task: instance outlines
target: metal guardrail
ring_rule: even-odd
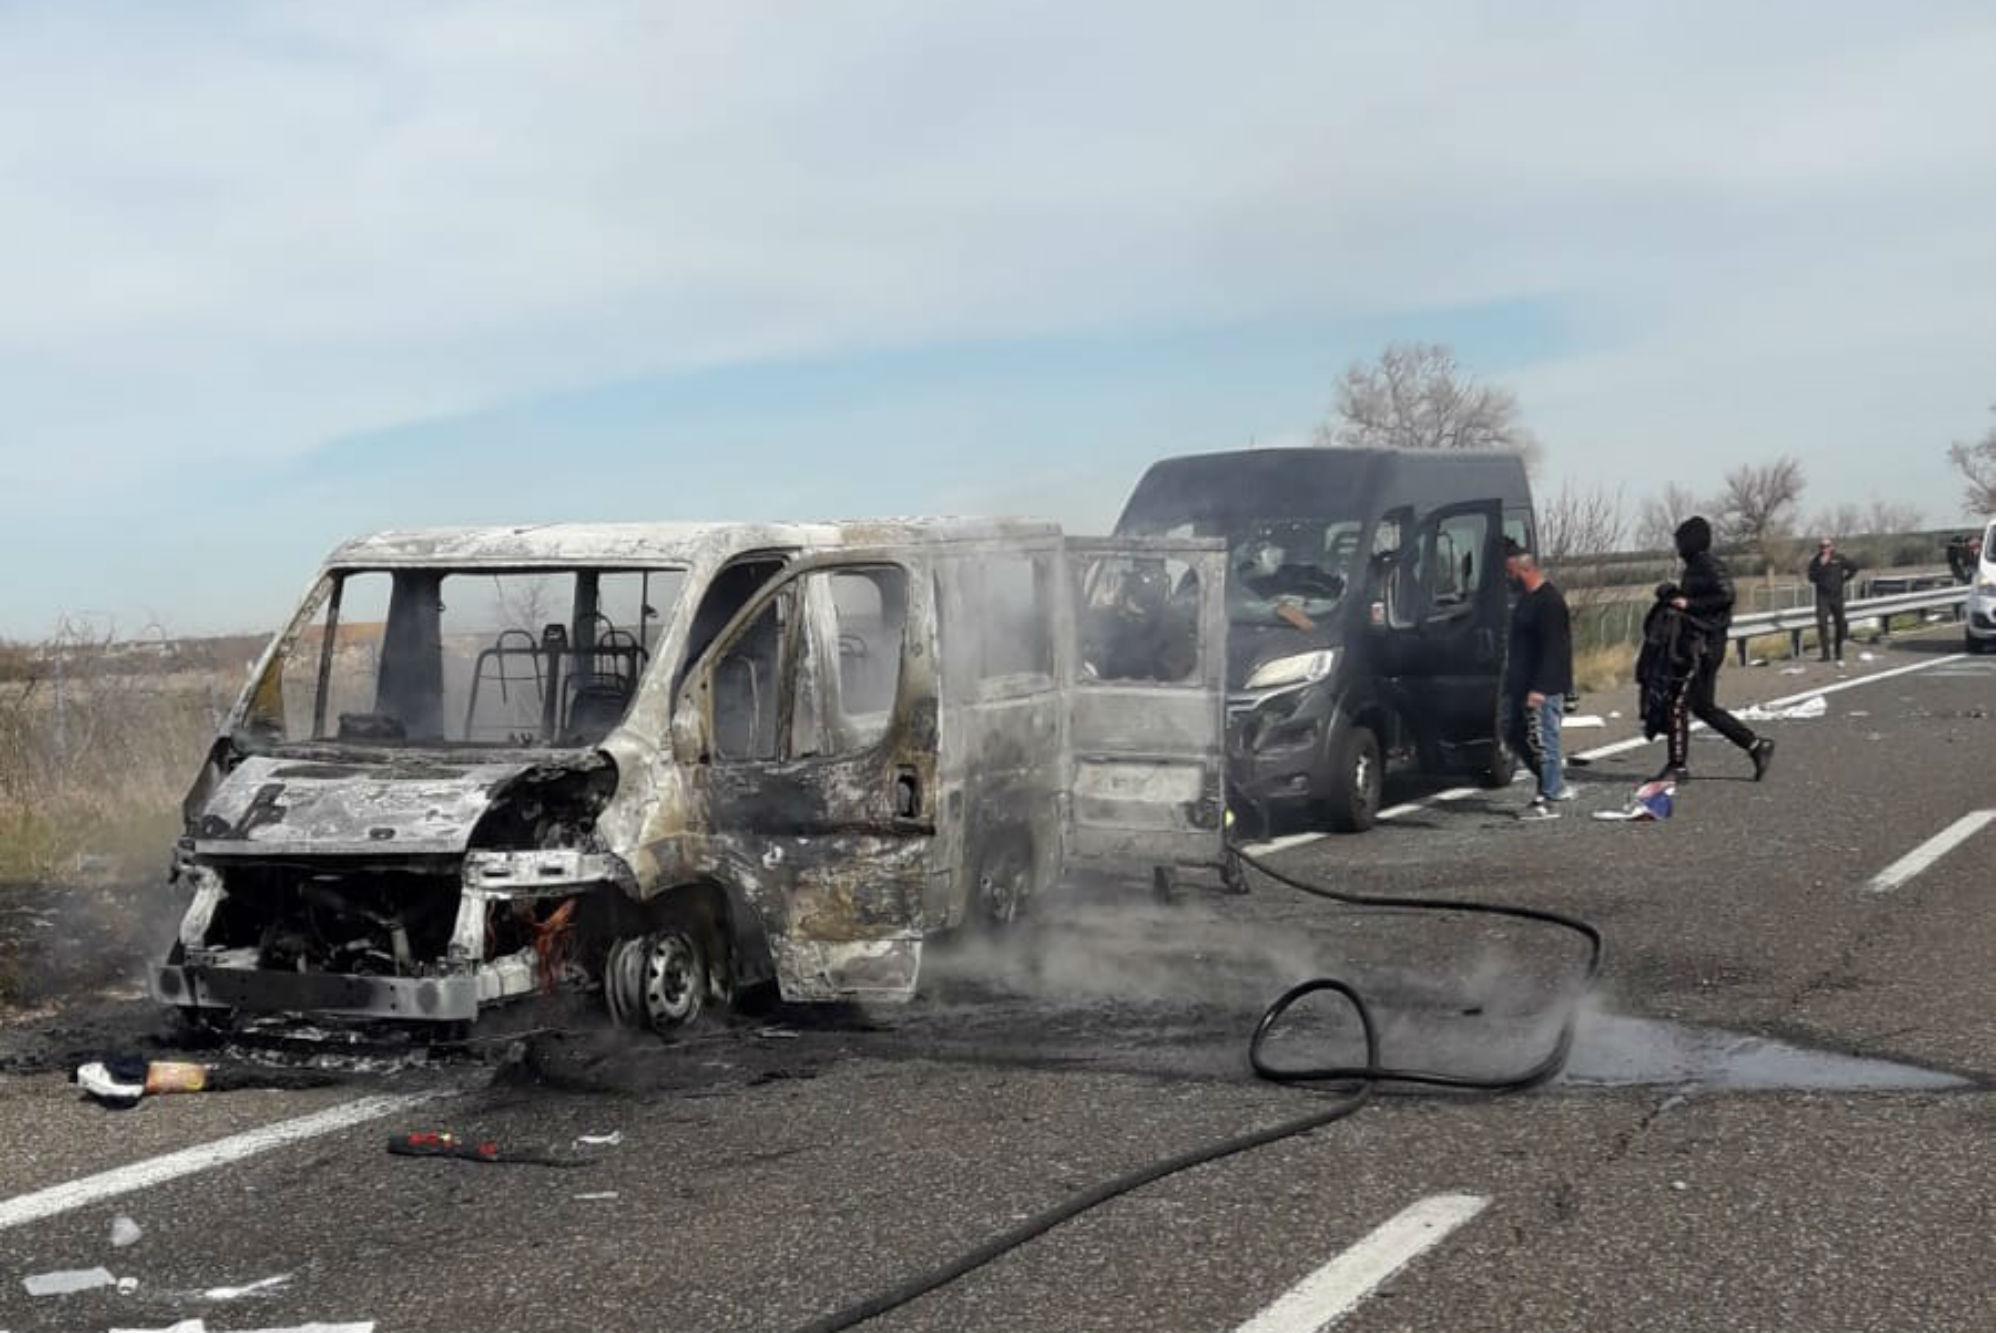
[[[1949,588],[1932,588],[1849,601],[1844,609],[1850,626],[1858,621],[1876,619],[1883,634],[1889,633],[1891,617],[1946,609],[1956,618],[1963,616],[1968,588],[1957,583]],[[1801,655],[1804,631],[1817,628],[1817,618],[1813,606],[1806,606],[1734,618],[1727,635],[1736,646],[1739,663],[1747,663],[1749,639],[1789,632],[1793,656]]]

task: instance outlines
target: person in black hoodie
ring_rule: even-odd
[[[1712,534],[1709,523],[1698,515],[1683,522],[1674,532],[1675,549],[1684,563],[1680,583],[1660,585],[1656,595],[1681,610],[1706,638],[1705,650],[1687,685],[1676,701],[1668,734],[1669,758],[1658,779],[1686,780],[1688,773],[1690,714],[1745,751],[1753,763],[1755,780],[1761,781],[1768,771],[1776,746],[1770,738],[1761,738],[1715,702],[1715,684],[1727,647],[1727,633],[1735,599],[1734,583],[1725,566],[1711,554]]]

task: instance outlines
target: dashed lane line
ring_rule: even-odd
[[[1966,653],[1956,652],[1922,662],[1857,676],[1763,702],[1754,706],[1770,709],[1785,707],[1810,699],[1916,672],[1933,670],[1945,664],[1966,659]],[[1481,789],[1474,787],[1455,787],[1380,810],[1376,817],[1378,821],[1400,818],[1433,806],[1457,801],[1478,794]],[[1333,835],[1322,832],[1303,832],[1247,845],[1252,854],[1265,854],[1319,842]],[[1594,761],[1656,744],[1641,735],[1580,752],[1572,757]],[[1705,724],[1692,723],[1692,730],[1705,730]]]
[[[1430,1196],[1408,1207],[1299,1282],[1240,1328],[1235,1333],[1321,1333],[1345,1316],[1398,1271],[1480,1213],[1490,1200],[1469,1193]]]
[[[453,1094],[447,1090],[418,1093],[373,1095],[346,1102],[315,1112],[0,1201],[0,1231],[18,1227],[108,1199],[249,1158],[286,1145],[360,1125]]]
[[[1866,885],[1867,891],[1879,893],[1890,891],[1918,875],[1957,846],[1994,821],[1997,811],[1990,809],[1967,813],[1874,876]]]

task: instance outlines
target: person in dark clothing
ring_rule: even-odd
[[[1507,742],[1529,767],[1537,782],[1536,794],[1522,819],[1557,818],[1554,803],[1574,798],[1574,793],[1564,781],[1561,730],[1565,697],[1572,688],[1572,653],[1569,610],[1561,593],[1538,566],[1532,554],[1510,539],[1503,542],[1507,575],[1520,589],[1510,624],[1505,686]]]
[[[1818,551],[1806,567],[1806,578],[1813,588],[1821,660],[1842,663],[1844,644],[1847,637],[1847,623],[1845,609],[1846,584],[1859,570],[1854,562],[1836,550],[1833,538],[1824,536],[1820,541]]]
[[[1735,717],[1715,704],[1715,683],[1727,646],[1727,633],[1735,599],[1734,583],[1725,566],[1711,554],[1712,535],[1709,523],[1698,515],[1683,522],[1674,532],[1675,548],[1684,563],[1680,583],[1659,585],[1657,596],[1685,613],[1706,639],[1702,656],[1673,709],[1668,762],[1656,779],[1685,780],[1688,776],[1690,714],[1745,751],[1753,763],[1755,780],[1761,781],[1769,768],[1776,744],[1768,738],[1759,738]]]

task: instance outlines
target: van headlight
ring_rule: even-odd
[[[1330,676],[1338,659],[1339,649],[1321,649],[1311,652],[1292,655],[1267,661],[1256,668],[1245,683],[1245,690],[1257,690],[1313,683]]]
[[[1982,577],[1975,581],[1975,593],[1979,596],[1992,596],[1995,592],[1996,584],[1994,579]]]

